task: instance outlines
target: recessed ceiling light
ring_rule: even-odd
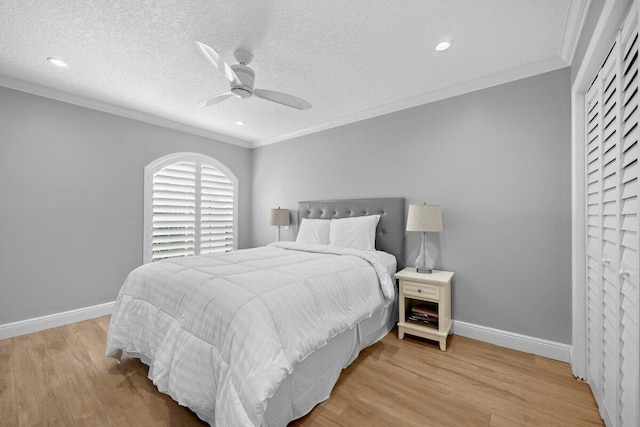
[[[245,122],[238,120],[239,121],[235,121],[235,124],[239,126],[243,126],[245,123]]]
[[[451,43],[447,41],[443,41],[438,44],[435,49],[438,51],[444,51],[448,49],[451,45]]]
[[[59,67],[68,67],[68,64],[61,59],[54,57],[48,57],[47,60],[52,64]]]

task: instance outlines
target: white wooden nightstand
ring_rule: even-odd
[[[432,274],[423,274],[417,273],[415,268],[408,267],[395,274],[395,278],[399,280],[399,311],[398,334],[399,338],[403,339],[405,333],[428,339],[437,340],[442,351],[446,351],[446,340],[451,331],[451,280],[454,274],[453,272],[434,270]]]

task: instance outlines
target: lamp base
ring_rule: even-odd
[[[422,274],[432,274],[432,270],[434,263],[432,259],[429,255],[426,248],[426,237],[427,233],[422,231],[422,242],[419,255],[418,256],[415,263],[416,272]]]

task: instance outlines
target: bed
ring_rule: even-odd
[[[404,259],[404,198],[382,198],[299,202],[298,222],[363,217],[379,216],[375,230],[375,250],[363,250],[311,242],[279,242],[262,247],[235,251],[223,254],[178,258],[144,265],[131,272],[120,291],[111,319],[107,338],[106,355],[123,358],[136,357],[149,366],[149,377],[159,389],[212,425],[223,426],[281,426],[308,413],[316,404],[327,399],[340,374],[358,355],[360,350],[378,341],[392,329],[397,320],[397,298],[393,273],[402,267]],[[350,220],[330,223],[345,226]]]

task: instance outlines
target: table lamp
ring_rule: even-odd
[[[282,209],[279,207],[275,209],[271,209],[270,214],[269,225],[278,227],[277,232],[277,239],[278,243],[281,240],[280,235],[280,230],[282,226],[290,226],[289,215],[289,209]]]
[[[415,263],[416,271],[423,274],[431,274],[435,263],[434,258],[430,257],[426,249],[427,237],[427,232],[439,232],[443,230],[441,210],[440,205],[429,205],[425,204],[411,204],[409,207],[406,230],[413,232],[422,232],[422,238],[421,249]]]

